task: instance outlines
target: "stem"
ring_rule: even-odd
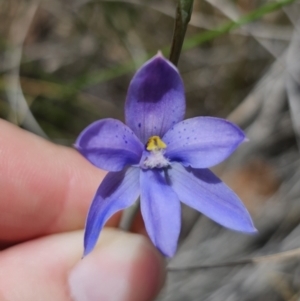
[[[123,212],[121,220],[119,224],[119,228],[125,231],[130,231],[130,229],[136,216],[140,209],[140,202],[139,200],[135,202],[135,204],[130,207],[125,209]]]
[[[184,39],[187,28],[187,26],[191,18],[192,11],[193,7],[193,0],[178,0],[178,3],[176,11],[175,25],[174,29],[171,49],[170,54],[170,61],[175,65],[177,65],[179,60],[180,55]]]

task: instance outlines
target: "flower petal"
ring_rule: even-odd
[[[178,196],[180,200],[189,206],[199,211],[221,225],[234,230],[251,233],[256,231],[250,216],[246,208],[234,192],[228,187],[208,169],[200,169],[186,168],[178,163],[174,163],[168,171],[170,182],[172,187]]]
[[[156,135],[161,137],[175,124],[183,119],[185,112],[185,100],[183,83],[176,67],[173,65],[160,54],[159,54],[144,64],[137,72],[130,83],[125,106],[126,123],[140,139],[144,144],[152,136]]]
[[[142,154],[143,146],[131,129],[130,129],[120,121],[113,119],[103,119],[93,123],[82,132],[76,141],[75,146],[81,154],[87,158],[94,165],[102,169],[110,171],[120,171],[127,165],[138,164]]]
[[[163,137],[163,141],[167,144],[166,155],[170,160],[178,161],[187,166],[191,166],[195,168],[205,168],[213,166],[221,162],[231,154],[245,139],[245,135],[242,130],[232,123],[224,119],[209,117],[197,117],[185,120],[173,126]]]
[[[175,253],[177,248],[177,244],[180,231],[181,219],[181,213],[180,202],[177,196],[170,186],[166,182],[163,172],[157,169],[149,169],[140,171],[141,199],[141,210],[147,232],[153,243],[165,256],[172,257]]]
[[[116,212],[132,205],[138,197],[139,193],[139,168],[129,167],[129,168],[119,172],[109,172],[99,187],[93,200],[89,211],[86,223],[84,241],[84,256],[85,256],[92,251],[97,241],[100,232],[107,220]]]

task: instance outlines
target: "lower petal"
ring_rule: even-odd
[[[200,169],[186,168],[178,163],[174,163],[168,171],[170,183],[180,200],[189,206],[199,211],[221,225],[234,230],[252,233],[257,231],[254,226],[250,216],[247,210],[236,194],[228,187],[208,169]]]
[[[133,204],[138,197],[139,193],[139,169],[132,167],[119,172],[109,172],[99,187],[93,200],[89,211],[86,223],[84,241],[84,257],[91,252],[96,244],[100,232],[107,220],[115,213]]]
[[[140,171],[141,199],[141,210],[147,232],[153,243],[162,253],[168,257],[172,257],[176,252],[181,223],[181,215],[180,202],[176,194],[166,181],[162,170],[154,169],[149,169]]]

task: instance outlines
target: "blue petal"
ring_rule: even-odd
[[[130,84],[125,106],[125,110],[126,124],[130,127],[143,143],[146,143],[149,138],[154,135],[162,136],[175,124],[183,119],[185,112],[185,100],[183,83],[176,67],[173,65],[160,54],[159,54],[147,62],[137,71]]]
[[[94,165],[102,169],[110,171],[120,171],[127,165],[133,165],[139,163],[143,150],[143,146],[131,129],[130,129],[120,121],[113,119],[105,119],[94,122],[90,125],[81,133],[76,142],[75,146],[81,154],[87,158]]]
[[[178,161],[187,166],[191,166],[195,168],[205,168],[213,166],[221,162],[231,154],[245,139],[245,135],[242,130],[232,123],[223,119],[210,117],[197,117],[182,121],[174,126],[164,135],[163,140],[167,145],[167,147],[165,155],[172,161]]]
[[[208,169],[200,169],[186,168],[178,163],[174,163],[168,171],[170,182],[172,187],[178,196],[180,200],[189,206],[199,211],[221,225],[234,230],[252,233],[256,231],[250,216],[247,210],[238,197],[238,196]]]
[[[180,231],[181,219],[181,213],[180,202],[176,194],[166,182],[163,171],[156,169],[149,169],[147,170],[142,170],[140,174],[141,196],[141,210],[147,232],[153,243],[165,256],[171,257],[176,253],[178,239]]]
[[[106,222],[114,213],[132,205],[139,195],[139,169],[137,168],[131,167],[127,169],[119,172],[111,172],[107,174],[97,191],[90,208],[86,223],[84,241],[84,256],[90,253],[93,249],[97,241],[100,232]]]

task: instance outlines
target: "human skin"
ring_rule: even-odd
[[[146,237],[140,234],[126,233],[116,229],[120,218],[120,214],[113,216],[106,225],[110,227],[103,231],[96,249],[88,256],[81,260],[83,249],[83,228],[88,208],[95,192],[105,173],[93,166],[78,153],[74,149],[56,145],[21,129],[4,120],[0,120],[0,248],[0,301],[72,301],[92,301],[96,300],[111,301],[150,301],[157,295],[164,281],[165,269],[162,257]],[[135,225],[135,232],[145,233],[141,222]]]

